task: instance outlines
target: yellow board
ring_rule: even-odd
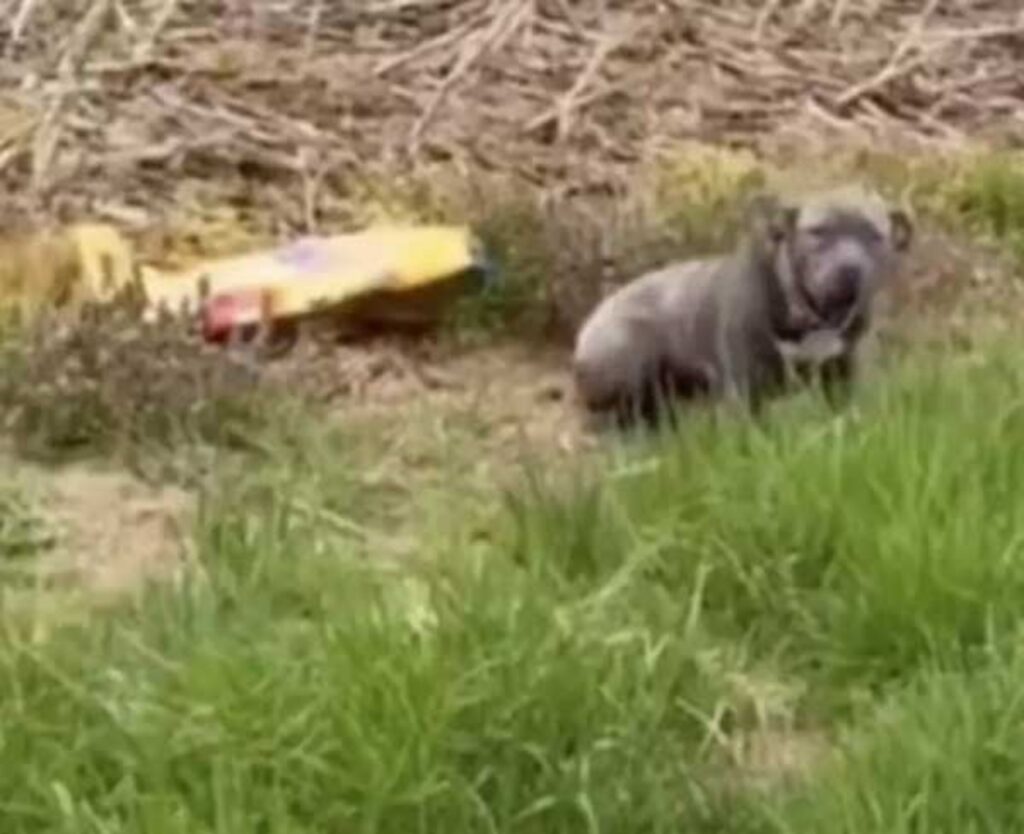
[[[271,317],[298,316],[337,306],[364,295],[384,291],[401,292],[459,276],[472,269],[486,270],[480,245],[467,227],[438,225],[413,227],[387,226],[334,237],[308,237],[272,250],[210,261],[178,275],[164,275],[144,270],[143,283],[150,304],[175,309],[196,310],[204,297],[255,291],[268,293]]]
[[[481,247],[467,227],[428,226],[415,228],[387,227],[367,230],[358,239],[366,249],[390,253],[392,285],[381,289],[404,289],[419,286],[476,267],[483,267]]]
[[[393,299],[382,303],[397,305],[396,294],[416,307],[419,290],[448,285],[449,281],[473,271],[489,274],[480,245],[467,227],[442,225],[373,227],[358,233],[300,239],[275,249],[212,260],[179,274],[167,274],[138,264],[129,241],[114,227],[97,223],[80,223],[55,232],[44,232],[0,243],[0,304],[20,310],[24,317],[33,317],[44,308],[76,307],[87,301],[107,301],[138,280],[151,315],[162,307],[192,315],[200,313],[205,298],[237,294],[263,296],[270,318],[292,318],[338,307],[352,301],[383,294]]]

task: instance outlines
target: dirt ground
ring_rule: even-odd
[[[55,468],[5,461],[5,467],[54,535],[54,546],[32,565],[36,578],[45,585],[55,587],[74,585],[104,599],[137,588],[145,579],[164,577],[177,568],[188,536],[195,507],[195,497],[178,487],[147,484],[124,470],[92,462],[71,464]]]
[[[509,445],[522,442],[547,450],[574,451],[582,441],[580,416],[574,407],[572,386],[567,373],[567,353],[556,348],[518,343],[485,346],[465,351],[454,349],[420,351],[401,344],[341,347],[319,363],[287,369],[286,374],[301,373],[312,369],[332,380],[345,381],[334,406],[338,419],[400,422],[415,410],[442,416],[462,415],[479,418],[487,428],[487,439],[494,453]]]
[[[331,399],[328,413],[345,431],[351,431],[363,448],[363,475],[370,486],[392,483],[405,494],[419,487],[489,491],[526,459],[561,457],[567,459],[593,445],[574,406],[562,355],[515,344],[439,354],[436,349],[416,350],[392,345],[340,349],[312,363],[297,359],[280,374],[321,374]],[[54,545],[25,568],[41,588],[83,590],[100,602],[139,588],[145,581],[172,577],[188,555],[189,539],[197,508],[197,494],[177,485],[157,485],[118,467],[93,460],[56,466],[29,463],[7,456],[4,469],[54,535]],[[342,390],[328,383],[344,380]]]

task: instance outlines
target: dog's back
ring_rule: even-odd
[[[577,337],[573,360],[577,388],[585,404],[591,408],[604,408],[622,396],[636,395],[660,370],[665,359],[672,356],[695,358],[704,339],[703,331],[710,327],[709,291],[720,264],[718,258],[678,262],[642,275],[604,299],[585,322]]]

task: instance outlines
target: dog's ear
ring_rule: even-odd
[[[798,212],[797,208],[785,202],[777,195],[769,193],[760,193],[753,196],[748,203],[746,217],[746,224],[749,231],[756,240],[768,248],[774,248],[790,235],[796,224]]]
[[[890,209],[889,215],[891,240],[894,251],[901,253],[907,252],[913,243],[916,231],[914,221],[906,210],[899,208]]]

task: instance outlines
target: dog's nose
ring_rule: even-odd
[[[827,306],[830,312],[845,312],[856,301],[863,275],[863,271],[860,266],[853,264],[848,264],[842,266],[838,269],[832,286],[827,294]]]

